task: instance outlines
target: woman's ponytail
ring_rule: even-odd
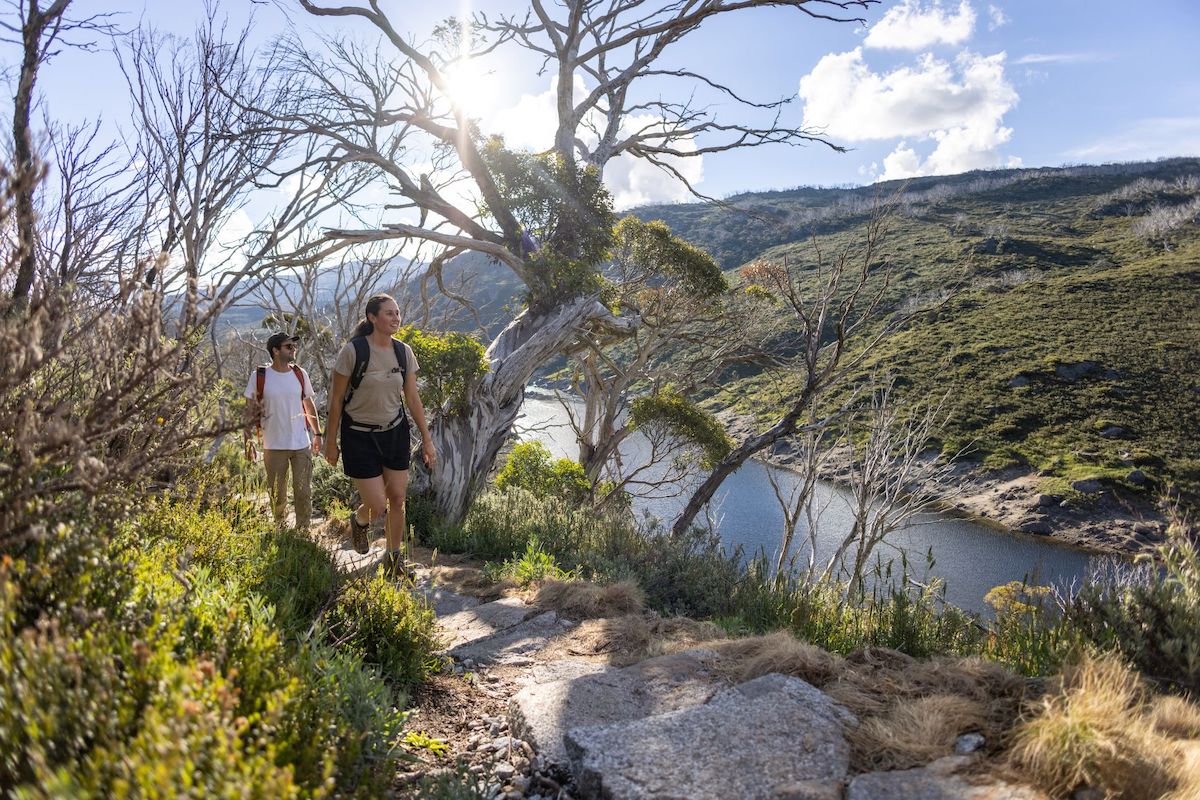
[[[369,320],[369,315],[378,315],[380,307],[386,302],[395,300],[390,295],[383,293],[372,295],[367,301],[364,314],[364,318],[356,327],[352,333],[351,338],[371,335],[374,330],[374,324]]]

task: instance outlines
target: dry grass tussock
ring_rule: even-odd
[[[564,616],[575,619],[595,619],[621,616],[640,613],[644,608],[644,594],[636,584],[630,581],[623,581],[609,585],[599,585],[583,581],[564,582],[555,580],[546,580],[537,590],[532,603],[541,611],[555,611]]]
[[[1200,740],[1200,706],[1176,696],[1163,695],[1153,699],[1148,714],[1149,720],[1156,731],[1172,738],[1184,740],[1193,739]]]
[[[661,618],[652,613],[634,613],[609,618],[585,620],[562,639],[559,646],[572,655],[605,655],[610,663],[619,666],[626,666],[649,658],[692,648],[703,642],[710,641],[722,631],[710,623],[697,622],[687,618]]]
[[[1104,792],[1106,796],[1137,800],[1155,798],[1200,798],[1200,775],[1195,726],[1200,709],[1179,699],[1152,700],[1139,675],[1115,656],[1088,657],[1064,672],[1033,710],[1033,714],[1018,726],[1010,756],[1011,765],[1056,797],[1066,797],[1081,785]],[[1181,735],[1194,741],[1182,741]]]
[[[462,566],[434,566],[430,572],[434,585],[443,586],[457,593],[475,597],[486,603],[501,598],[517,588],[516,584],[509,580],[493,581],[480,569]]]
[[[952,752],[955,740],[965,732],[978,731],[986,728],[987,706],[978,700],[953,694],[941,694],[909,699],[894,703],[878,716],[871,716],[861,720],[859,725],[846,733],[852,747],[854,766],[857,771],[906,769],[923,766]]]
[[[771,673],[778,673],[798,677],[818,687],[825,685],[839,673],[843,667],[842,658],[813,645],[798,640],[786,632],[777,632],[772,634],[726,641],[713,642],[708,645],[721,656],[719,670],[739,682],[743,682]]]

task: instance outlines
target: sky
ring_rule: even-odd
[[[684,168],[699,192],[712,197],[800,186],[861,185],[878,180],[991,168],[1133,161],[1200,153],[1200,1],[1152,0],[1137,4],[1105,0],[886,0],[866,11],[868,26],[817,21],[789,9],[755,9],[708,21],[666,58],[665,64],[702,70],[756,101],[790,98],[783,121],[817,131],[849,152],[839,153],[820,145],[795,148],[774,146],[689,159]],[[546,147],[551,107],[550,78],[537,76],[530,59],[505,52],[486,65],[459,77],[461,99],[480,117],[484,130],[503,134],[510,146]],[[128,115],[122,80],[110,53],[65,50],[46,69],[39,85],[50,116],[75,119],[99,115],[118,122]],[[226,0],[221,8],[240,26],[254,13],[254,41],[265,43],[279,31],[295,29],[303,35],[334,31],[365,36],[373,32],[363,21],[315,19],[254,0]],[[127,27],[142,20],[168,32],[187,33],[203,5],[199,0],[75,0],[76,15],[114,9]],[[655,169],[625,159],[611,164],[605,176],[619,207],[690,199],[685,189]],[[458,0],[454,3],[383,0],[399,28],[421,39],[441,16],[480,10],[492,14],[519,6],[518,0]],[[2,45],[9,74],[17,56],[14,45]],[[700,97],[730,112],[719,97]],[[679,89],[665,84],[653,90],[668,93]]]

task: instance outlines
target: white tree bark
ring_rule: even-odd
[[[420,466],[414,478],[414,489],[432,489],[437,509],[443,520],[451,524],[461,522],[474,499],[484,487],[497,455],[512,428],[524,398],[525,389],[535,370],[565,346],[589,320],[609,313],[592,295],[559,307],[550,313],[537,315],[524,311],[499,334],[488,349],[489,372],[470,390],[467,413],[462,416],[439,414],[431,429],[440,462],[431,475]]]

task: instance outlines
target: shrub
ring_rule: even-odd
[[[340,468],[330,465],[323,457],[314,458],[312,477],[312,498],[314,509],[328,515],[336,503],[349,504],[354,492],[352,480],[344,474]]]
[[[485,568],[485,573],[493,580],[497,581],[504,578],[510,578],[524,588],[533,583],[549,579],[564,581],[573,580],[573,574],[560,568],[554,556],[544,550],[541,546],[535,534],[527,542],[525,552],[500,564],[488,564]]]
[[[329,631],[336,641],[349,644],[369,663],[377,665],[387,677],[402,687],[414,686],[422,682],[441,667],[440,659],[434,654],[438,649],[436,621],[432,609],[380,572],[371,577],[360,577],[346,583],[329,613]]]
[[[546,446],[539,442],[532,441],[519,443],[514,447],[495,480],[495,486],[501,490],[516,487],[524,489],[539,497],[558,497],[575,504],[581,503],[590,493],[591,487],[582,466],[576,462],[563,458],[554,460]]]
[[[300,645],[293,661],[299,680],[292,699],[287,706],[280,722],[279,739],[279,757],[282,762],[296,765],[296,777],[303,785],[318,786],[335,776],[340,793],[362,790],[369,796],[385,795],[394,775],[395,747],[407,715],[399,710],[405,698],[396,696],[377,668],[364,664],[356,653],[339,650],[314,639]]]
[[[1066,605],[1065,623],[1096,646],[1118,651],[1147,675],[1161,682],[1200,693],[1200,532],[1190,523],[1180,520],[1171,525],[1169,540],[1150,557],[1144,557],[1132,567],[1112,564],[1088,581]]]
[[[75,573],[77,591],[50,603],[45,565],[5,559],[0,563],[0,753],[0,785],[56,796],[173,796],[183,791],[217,797],[319,797],[333,790],[378,796],[387,790],[394,770],[395,746],[404,717],[388,684],[352,650],[339,651],[313,640],[286,644],[272,605],[257,589],[270,590],[259,567],[311,560],[311,543],[288,532],[270,532],[259,554],[240,560],[246,572],[216,571],[209,564],[187,563],[176,539],[145,537],[139,553],[121,545],[141,529],[132,522],[108,548],[93,547],[91,569]],[[41,552],[57,559],[47,563],[70,566],[84,537],[64,535],[61,540],[47,539]],[[177,507],[146,512],[160,526],[170,519],[198,529],[205,516]],[[287,558],[264,559],[262,552],[290,551]],[[294,583],[296,572],[284,568],[278,580]],[[28,586],[39,600],[34,606],[21,596]],[[296,619],[316,612],[296,610],[304,605],[292,602]]]

